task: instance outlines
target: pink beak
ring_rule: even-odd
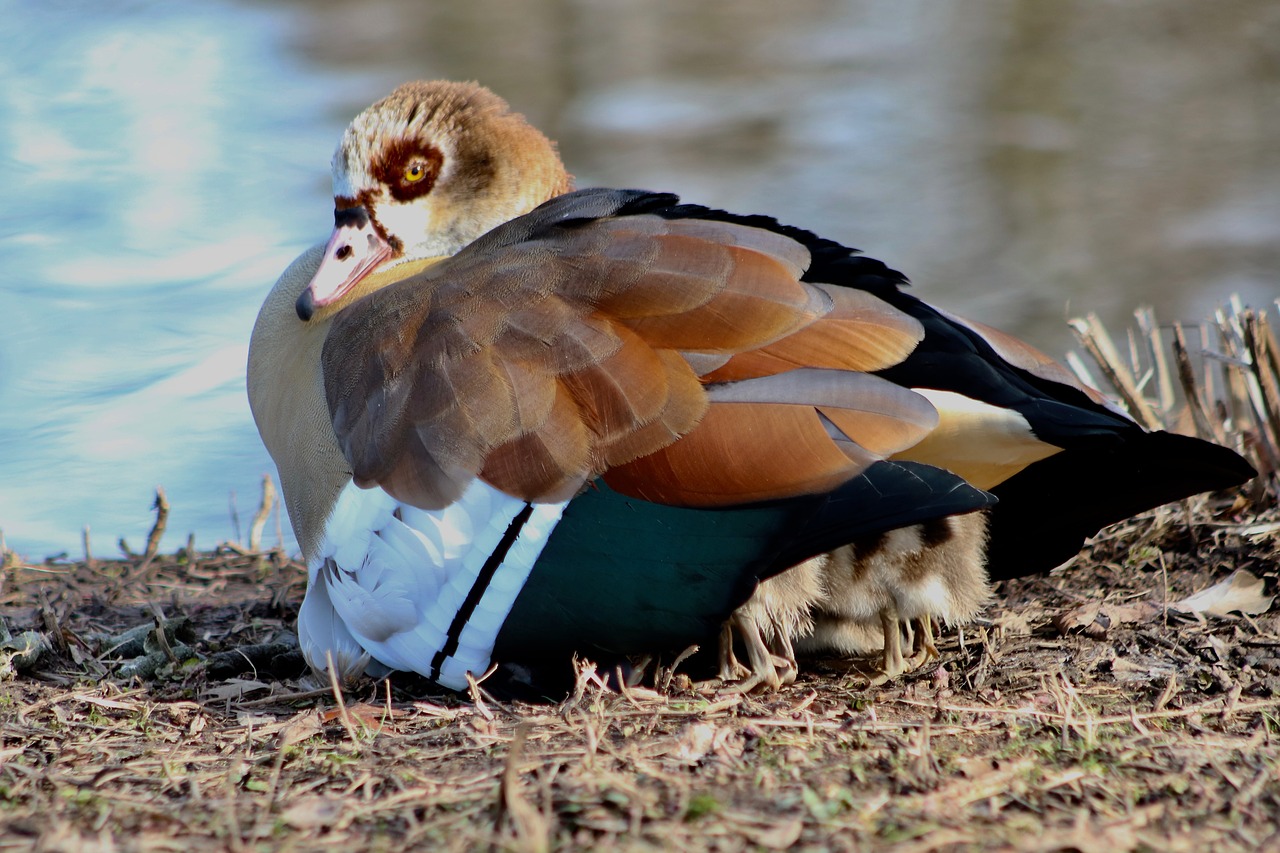
[[[364,206],[335,210],[335,228],[325,248],[321,263],[309,284],[297,300],[296,311],[303,321],[309,320],[316,310],[339,298],[392,255],[392,248],[378,232]]]

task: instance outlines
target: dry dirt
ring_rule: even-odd
[[[1275,586],[1280,516],[1201,505],[1166,509],[1106,532],[1069,566],[1049,576],[1004,583],[979,623],[946,635],[941,660],[880,688],[864,688],[865,661],[811,660],[797,683],[774,694],[743,696],[663,670],[653,687],[612,690],[585,664],[574,695],[551,705],[434,693],[407,681],[350,685],[343,698],[304,675],[289,630],[304,586],[304,569],[279,553],[255,554],[228,547],[215,554],[29,565],[9,553],[0,577],[0,626],[11,634],[0,654],[0,850],[585,849],[1206,850],[1280,848],[1280,615],[1193,616],[1164,607],[1243,568]],[[166,641],[121,635],[163,621]],[[41,640],[51,647],[38,657],[18,650]]]

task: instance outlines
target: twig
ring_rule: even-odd
[[[155,624],[155,630],[154,634],[157,638],[157,642],[165,656],[172,663],[178,663],[179,659],[173,650],[166,635],[166,621],[159,606],[153,602],[149,605],[152,611]]]
[[[326,670],[329,678],[331,691],[337,705],[340,719],[350,739],[354,751],[359,752],[360,748],[355,728],[345,703],[341,687],[336,674],[336,666],[331,650],[326,650]]]
[[[519,766],[522,760],[527,736],[531,726],[528,721],[522,721],[517,726],[513,735],[503,769],[499,791],[496,830],[501,831],[503,818],[510,818],[515,835],[521,849],[535,851],[547,851],[549,844],[547,820],[523,796],[520,783]]]
[[[39,589],[39,610],[46,629],[59,653],[65,656],[70,656],[70,647],[57,615],[50,603],[44,589]]]
[[[1091,388],[1100,390],[1102,386],[1094,377],[1087,364],[1073,349],[1066,354],[1066,361],[1070,369],[1083,384]]]
[[[251,523],[249,530],[249,549],[254,552],[260,551],[262,533],[276,499],[276,492],[271,476],[267,473],[263,476],[262,489],[262,497],[260,505]]]
[[[142,559],[143,566],[154,558],[158,551],[161,539],[166,529],[170,506],[164,491],[162,487],[156,486],[156,497],[153,506],[157,513],[155,522],[148,537]]]
[[[1205,377],[1204,384],[1204,394],[1203,399],[1206,403],[1219,398],[1215,385],[1215,373],[1211,364],[1205,363],[1204,368]],[[1197,326],[1201,340],[1201,352],[1208,355],[1211,351],[1208,324],[1202,323]],[[1223,375],[1230,375],[1230,371],[1222,367]]]
[[[489,667],[478,679],[468,670],[466,677],[468,684],[468,692],[477,711],[489,721],[493,721],[495,717],[485,704],[485,698],[495,701],[491,695],[479,685],[498,669],[498,664],[494,661]]]
[[[245,772],[243,762],[232,762],[227,770],[226,783],[225,817],[228,835],[227,839],[229,848],[237,853],[246,849],[241,834],[241,829],[237,814],[236,805],[238,793],[238,785]]]
[[[1221,715],[1229,709],[1231,713],[1242,713],[1259,711],[1280,707],[1280,698],[1228,705],[1226,701],[1213,699],[1191,707],[1172,710],[1163,710],[1137,714],[1139,720],[1148,721],[1158,719],[1172,719],[1212,714]],[[896,701],[900,704],[956,713],[972,713],[982,716],[1026,716],[1048,720],[1064,720],[1064,715],[1029,706],[1010,708],[952,705],[903,698]],[[1128,713],[1121,715],[1091,718],[1091,726],[1132,724],[1132,716]],[[750,720],[753,724],[760,725],[767,721]]]
[[[1147,343],[1147,351],[1152,363],[1155,374],[1160,409],[1162,414],[1166,416],[1172,411],[1174,404],[1174,397],[1172,380],[1162,332],[1156,320],[1153,307],[1143,306],[1135,311],[1135,316],[1141,331]]]
[[[1254,311],[1245,311],[1241,317],[1244,342],[1249,359],[1251,375],[1258,388],[1259,405],[1262,410],[1260,426],[1266,428],[1270,445],[1274,448],[1276,439],[1280,434],[1280,392],[1275,375],[1267,370],[1271,360],[1268,351],[1270,333]]]
[[[1160,695],[1157,699],[1153,707],[1153,712],[1161,712],[1168,704],[1177,693],[1179,686],[1178,680],[1175,672],[1171,672],[1168,680]]]
[[[665,691],[669,688],[679,666],[699,651],[700,647],[697,643],[688,647],[675,658],[669,667],[659,669],[655,676],[655,686],[661,691]]]
[[[328,687],[291,693],[277,694],[257,699],[237,701],[237,707],[256,707],[288,702],[311,699],[333,694],[332,687]]]
[[[91,546],[90,525],[85,525],[82,532],[83,547],[85,558],[85,565],[91,571],[97,570],[97,562],[92,553]]]

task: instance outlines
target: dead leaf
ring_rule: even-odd
[[[310,796],[303,798],[286,808],[281,814],[281,819],[295,829],[318,829],[332,825],[341,816],[343,803],[340,799],[318,796]]]
[[[1004,636],[1014,636],[1029,635],[1031,631],[1030,619],[1025,613],[1010,611],[1003,611],[993,619],[993,627]]]
[[[207,688],[201,695],[205,697],[216,701],[235,700],[244,698],[248,693],[270,689],[270,685],[259,681],[244,679],[231,679],[227,681]]]
[[[72,698],[100,707],[107,709],[129,711],[137,711],[141,706],[135,702],[123,702],[90,695],[78,694]]]
[[[1254,615],[1267,612],[1271,608],[1273,596],[1263,596],[1264,581],[1244,570],[1237,570],[1221,582],[1170,605],[1171,609],[1216,616],[1226,616],[1234,611]]]
[[[746,825],[739,826],[742,832],[752,843],[764,848],[783,850],[791,848],[799,839],[803,830],[803,822],[797,818],[783,820],[764,828],[758,828]]]
[[[1229,661],[1230,652],[1230,648],[1227,643],[1220,638],[1212,634],[1206,634],[1203,638],[1205,643],[1199,648],[1211,650],[1219,663]]]
[[[403,709],[399,709],[385,705],[375,704],[364,702],[359,702],[354,704],[346,706],[346,712],[350,718],[358,722],[365,728],[371,730],[393,729],[392,725],[394,718],[402,716],[407,712]],[[329,723],[342,717],[342,709],[336,708],[321,713],[321,722]]]
[[[323,725],[319,714],[313,711],[304,711],[295,716],[280,732],[278,736],[278,747],[283,748],[304,741],[313,736],[323,732]]]
[[[719,727],[709,722],[699,722],[689,726],[673,739],[666,742],[657,754],[666,756],[675,761],[692,766],[700,763],[709,755],[714,755],[730,760],[741,756],[743,749],[742,735],[727,727]]]
[[[1052,624],[1059,634],[1066,634],[1073,631],[1078,631],[1096,639],[1104,638],[1111,624],[1109,618],[1101,614],[1099,603],[1089,603],[1057,614],[1052,620]]]
[[[1072,630],[1079,630],[1087,636],[1097,639],[1103,638],[1112,626],[1129,623],[1139,623],[1151,621],[1161,614],[1161,606],[1153,602],[1140,601],[1127,605],[1092,602],[1063,612],[1054,618],[1053,623],[1057,630],[1064,634]]]

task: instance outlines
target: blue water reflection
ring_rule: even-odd
[[[166,549],[195,531],[202,546],[234,536],[227,499],[234,491],[242,521],[256,504],[259,478],[271,468],[249,417],[242,378],[249,330],[265,292],[288,261],[330,229],[329,158],[342,127],[356,111],[404,79],[446,77],[487,82],[554,137],[581,183],[677,190],[690,200],[779,217],[866,249],[908,271],[925,297],[1023,335],[1058,354],[1070,344],[1062,320],[1070,311],[1097,310],[1116,327],[1139,302],[1155,302],[1165,318],[1196,319],[1234,290],[1257,304],[1275,295],[1280,267],[1280,12],[1269,0],[1249,0],[1203,15],[1199,4],[1050,4],[1035,0],[822,0],[609,4],[490,0],[368,0],[362,3],[31,3],[0,0],[0,183],[6,199],[0,216],[0,525],[9,546],[34,559],[62,550],[78,556],[80,528],[89,524],[101,555],[122,535],[138,548],[149,529],[153,488],[163,484],[173,506]]]
[[[125,535],[139,548],[147,530],[153,488],[164,484],[172,504],[171,541],[197,530],[204,544],[232,536],[228,496],[238,491],[243,511],[252,511],[259,476],[270,467],[246,413],[243,376],[248,333],[265,287],[298,250],[328,227],[324,170],[335,134],[320,74],[280,50],[286,15],[208,5],[186,7],[22,4],[3,15],[9,49],[0,59],[5,210],[0,228],[5,264],[0,301],[5,331],[0,346],[0,517],[10,547],[34,557],[69,548],[78,553],[80,525],[92,524],[100,553],[114,553],[115,537]]]

